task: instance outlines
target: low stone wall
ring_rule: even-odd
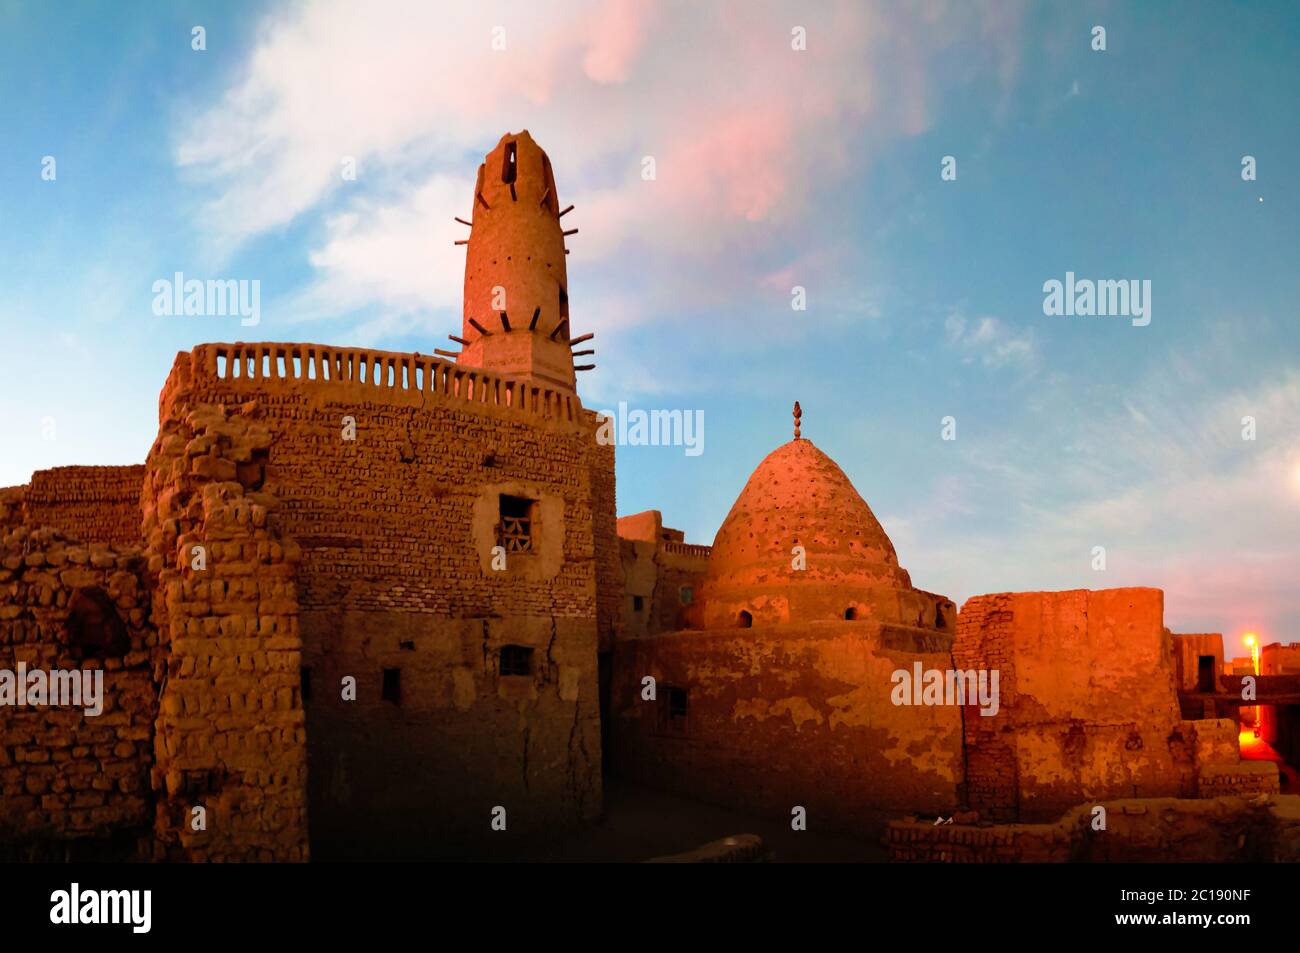
[[[918,818],[891,822],[884,838],[892,861],[936,863],[1061,862],[1300,862],[1300,796],[1262,796],[1249,799],[1239,797],[1130,799],[1079,805],[1052,824],[939,824]],[[1093,830],[1098,806],[1105,808],[1105,830]]]
[[[0,540],[0,790],[0,842],[9,853],[20,843],[101,839],[129,830],[147,831],[150,818],[149,775],[156,696],[149,659],[157,638],[147,619],[149,592],[144,558],[139,551],[75,544],[54,530],[18,528]],[[96,700],[80,694],[86,682],[77,685],[76,704],[53,705],[51,671],[59,671],[58,682],[71,687],[70,678],[101,679],[102,693]],[[46,693],[39,704],[32,704],[32,693],[43,680]],[[24,705],[17,704],[18,673],[24,674]]]
[[[1203,798],[1233,795],[1244,797],[1266,794],[1278,794],[1280,790],[1280,776],[1276,763],[1261,761],[1243,761],[1235,763],[1205,765],[1200,769],[1198,783],[1198,795]]]

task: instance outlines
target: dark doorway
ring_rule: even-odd
[[[1200,655],[1198,662],[1198,686],[1197,691],[1201,693],[1211,693],[1216,691],[1216,662],[1214,656]]]

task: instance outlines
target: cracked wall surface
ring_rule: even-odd
[[[789,817],[794,806],[806,807],[809,827],[862,834],[881,830],[887,821],[904,813],[949,811],[959,804],[962,777],[961,714],[956,706],[893,705],[893,673],[920,661],[924,669],[948,669],[950,637],[937,631],[867,622],[815,622],[726,631],[683,631],[629,640],[617,646],[615,702],[612,718],[614,771],[643,783],[720,804]],[[687,712],[681,731],[665,730],[664,711],[670,686],[688,689]],[[641,680],[647,675],[656,678],[656,701],[644,700]]]
[[[597,447],[593,419],[572,396],[562,406],[558,395],[421,357],[297,345],[228,346],[223,377],[212,346],[182,356],[172,378],[195,406],[239,406],[269,437],[253,480],[277,501],[275,524],[301,550],[295,578],[302,666],[311,685],[305,707],[311,840],[316,856],[404,856],[470,851],[490,831],[490,811],[503,805],[512,832],[547,832],[595,819],[601,809],[599,712],[596,667],[598,625],[614,628],[612,601],[597,598],[617,564],[613,509],[613,448]],[[502,572],[493,566],[501,494],[536,500],[534,547],[508,556]],[[501,675],[500,655],[506,645],[533,650],[530,675]],[[396,671],[397,698],[384,698],[384,671]],[[355,678],[355,698],[343,698],[343,678]],[[355,424],[354,439],[344,439],[345,417]],[[239,361],[253,376],[232,374]]]

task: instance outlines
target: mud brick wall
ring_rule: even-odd
[[[788,820],[795,805],[807,808],[809,829],[865,833],[882,831],[887,821],[910,812],[949,813],[959,804],[962,777],[961,712],[956,706],[893,705],[893,673],[920,661],[925,669],[950,669],[949,637],[938,632],[869,622],[818,622],[722,631],[685,631],[625,640],[616,647],[612,732],[613,772],[624,778],[708,802],[754,810]],[[670,686],[687,690],[686,715],[677,729],[663,711],[670,704]],[[642,700],[642,677],[655,677],[657,700]]]
[[[74,543],[55,530],[21,528],[8,532],[0,542],[0,668],[16,673],[21,662],[30,670],[103,671],[102,711],[89,716],[84,707],[0,706],[0,848],[10,852],[23,843],[104,839],[121,832],[147,833],[151,817],[149,783],[156,698],[149,658],[158,640],[148,621],[150,590],[144,558],[140,551]],[[99,652],[88,636],[90,623],[82,624],[89,604],[96,620],[115,615],[118,627],[113,643]]]
[[[140,492],[144,477],[144,467],[140,465],[126,466],[66,466],[35,472],[25,495],[25,522],[32,527],[49,526],[59,528],[68,538],[86,542],[96,542],[119,546],[135,546],[141,543]]]
[[[1174,796],[1193,792],[1195,753],[1182,729],[1175,686],[1171,638],[1163,626],[1163,593],[1153,589],[997,594],[968,599],[959,616],[952,657],[959,668],[999,669],[1002,701],[997,716],[985,717],[969,706],[964,713],[970,806],[991,819],[1048,819],[1085,800],[1124,796]]]
[[[148,460],[143,505],[151,569],[159,575],[152,615],[161,637],[160,660],[164,669],[151,782],[156,794],[156,859],[294,861],[307,860],[305,717],[299,692],[301,652],[294,570],[300,556],[296,543],[282,536],[275,517],[278,500],[256,489],[264,479],[262,462],[272,435],[253,421],[246,407],[189,406],[173,401]],[[195,830],[195,806],[205,809],[205,829]]]
[[[1243,761],[1234,764],[1216,764],[1201,766],[1198,779],[1198,795],[1204,799],[1232,795],[1245,797],[1263,794],[1278,794],[1280,790],[1280,778],[1277,765],[1271,762]]]
[[[592,497],[593,539],[596,562],[596,599],[598,647],[601,652],[611,650],[615,640],[621,636],[623,598],[620,544],[617,529],[616,486],[615,481],[615,449],[613,445],[602,445],[593,441],[589,451],[589,462]]]
[[[1300,796],[1265,797],[1248,801],[1237,796],[1195,800],[1165,798],[1116,800],[1076,806],[1053,823],[976,826],[955,824],[936,826],[924,818],[891,822],[885,838],[892,861],[927,863],[1075,862],[1295,862],[1300,855]],[[1094,807],[1105,807],[1106,830],[1093,830]]]
[[[255,461],[259,489],[278,500],[277,526],[301,546],[298,580],[299,619],[310,698],[306,705],[313,849],[317,856],[399,856],[408,851],[456,850],[456,840],[490,835],[490,808],[506,806],[510,831],[549,831],[595,818],[600,812],[600,750],[596,658],[598,625],[614,626],[617,588],[596,596],[615,565],[613,450],[594,443],[595,418],[571,396],[423,357],[302,345],[207,346],[179,357],[162,400],[167,406],[238,407],[270,435]],[[535,500],[534,551],[509,555],[505,572],[491,565],[502,494]],[[530,675],[500,675],[500,657],[505,645],[533,650]],[[342,698],[342,678],[356,678],[356,700]],[[396,689],[397,699],[383,698],[385,671]],[[345,439],[345,417],[355,423],[355,439]]]
[[[0,488],[0,532],[6,533],[21,526],[25,525],[25,501],[28,489],[28,484],[19,486]]]

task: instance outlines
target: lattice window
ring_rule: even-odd
[[[508,553],[530,553],[535,550],[536,512],[537,504],[535,500],[512,496],[500,495],[500,521],[498,525],[498,542]]]

